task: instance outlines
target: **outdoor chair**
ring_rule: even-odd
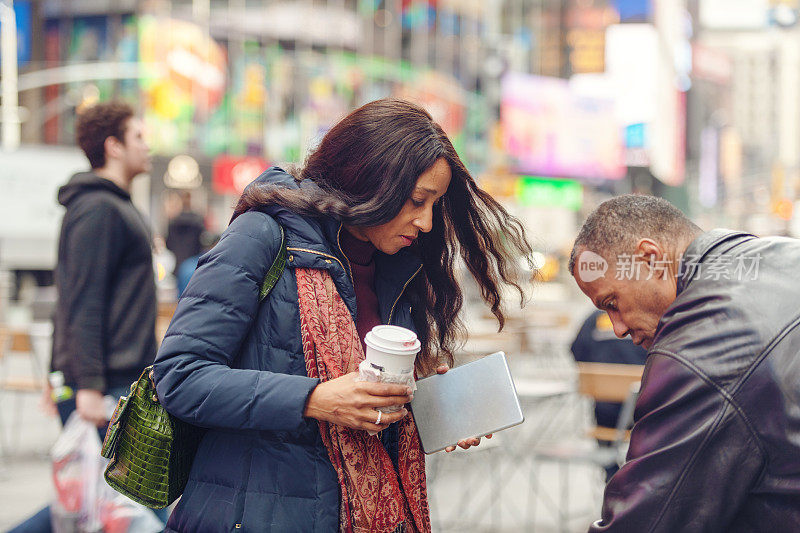
[[[560,496],[557,502],[552,502],[556,508],[559,526],[565,532],[574,516],[569,513],[569,504],[571,500],[569,466],[573,464],[594,465],[602,467],[623,463],[630,434],[629,428],[633,421],[634,408],[638,395],[643,366],[637,365],[599,363],[578,363],[578,393],[597,402],[613,402],[622,404],[616,426],[612,428],[599,426],[590,427],[586,434],[588,438],[561,441],[539,446],[534,452],[533,483],[538,480],[538,467],[545,462],[553,462],[558,464],[560,481]],[[529,502],[529,523],[533,523],[533,517],[536,501]],[[597,440],[609,442],[608,446],[602,447],[597,445]]]
[[[6,451],[7,445],[12,439],[18,442],[21,424],[22,410],[21,400],[25,394],[37,394],[42,392],[44,388],[45,378],[43,370],[34,350],[34,344],[29,331],[22,329],[13,329],[0,325],[0,456]],[[23,357],[28,359],[30,366],[30,372],[20,376],[15,371],[16,365],[11,364],[11,357]],[[3,408],[3,403],[8,395],[13,395],[15,400],[13,409]],[[6,414],[11,421],[7,427],[4,418]]]

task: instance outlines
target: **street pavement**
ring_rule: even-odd
[[[546,409],[539,413],[534,410],[526,412],[526,421],[523,426],[500,433],[474,450],[435,455],[428,460],[430,500],[435,531],[522,532],[533,531],[547,533],[559,531],[555,503],[559,501],[564,473],[554,464],[541,464],[535,473],[530,453],[526,456],[523,435],[540,420],[553,418],[554,412]],[[53,495],[48,451],[58,435],[59,425],[55,419],[45,416],[38,407],[38,397],[31,395],[21,395],[17,399],[6,394],[0,400],[4,446],[0,466],[0,531],[4,531],[47,504]],[[571,466],[565,471],[570,483],[569,512],[578,516],[569,523],[568,531],[585,531],[590,521],[596,518],[602,471],[595,467]],[[557,416],[569,422],[570,417],[580,418],[581,414],[574,410],[586,407],[577,402],[564,399]]]
[[[50,464],[48,457],[50,448],[57,438],[60,426],[58,420],[45,415],[38,406],[39,399],[37,395],[0,393],[0,436],[2,447],[0,451],[0,531],[5,531],[21,519],[34,513],[46,504],[53,495]]]
[[[574,393],[542,399],[527,400],[520,393],[525,419],[524,424],[499,433],[494,438],[467,452],[459,450],[451,454],[438,453],[428,457],[429,497],[434,531],[521,532],[539,532],[544,533],[585,531],[590,523],[599,516],[599,507],[603,484],[601,468],[583,465],[560,466],[556,464],[533,460],[533,450],[549,442],[573,441],[582,437],[591,415],[589,404]],[[4,532],[48,503],[54,495],[48,454],[59,433],[60,424],[40,409],[38,395],[0,392],[0,532]],[[535,349],[543,355],[521,355],[518,349],[509,348],[506,352],[519,354],[509,359],[515,377],[561,381],[574,379],[574,365],[563,340]],[[15,375],[31,373],[30,360],[7,358],[3,363],[5,371]],[[570,518],[566,527],[560,528],[558,505],[564,505]],[[491,346],[474,348],[476,353],[484,354],[494,350]],[[46,367],[45,356],[50,350],[40,349],[42,369]]]

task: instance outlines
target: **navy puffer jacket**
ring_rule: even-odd
[[[302,417],[306,400],[319,381],[307,377],[300,335],[300,324],[294,267],[327,269],[355,320],[355,294],[347,260],[337,242],[342,223],[332,219],[302,217],[278,206],[263,210],[246,212],[233,221],[216,246],[204,256],[180,300],[155,362],[155,379],[159,398],[169,413],[195,425],[209,428],[196,455],[187,487],[169,521],[166,531],[195,532],[312,532],[338,531],[339,488],[336,475],[322,442],[316,420]],[[410,306],[402,291],[421,269],[420,261],[406,249],[390,257],[377,252],[375,285],[382,321],[413,329]],[[280,247],[280,225],[285,229],[288,252],[287,267],[270,295],[259,304],[258,289]],[[273,166],[255,180],[290,187],[317,187],[311,181],[296,182],[289,174]]]

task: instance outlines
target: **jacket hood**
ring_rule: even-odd
[[[298,214],[285,207],[277,205],[265,205],[256,209],[271,216],[283,227],[287,230],[287,246],[305,248],[324,253],[333,253],[327,243],[338,241],[336,237],[341,223],[331,217],[309,217]],[[265,185],[270,185],[290,189],[319,189],[318,185],[311,180],[296,181],[292,175],[278,167],[270,167],[251,183],[247,186],[246,190]],[[237,209],[232,220],[242,213]]]
[[[58,195],[58,202],[66,207],[79,196],[85,193],[101,190],[105,190],[113,193],[127,200],[130,200],[130,194],[122,189],[110,180],[100,177],[92,171],[75,173],[66,184],[59,188]]]
[[[339,233],[342,229],[342,222],[330,216],[320,217],[309,217],[298,214],[283,206],[271,205],[257,208],[274,218],[286,231],[286,247],[302,249],[338,256],[342,255],[339,246]],[[391,256],[378,251],[375,256],[376,264],[380,266],[377,283],[384,281],[390,285],[403,284],[419,270],[422,263],[419,257],[410,249],[404,249]],[[310,179],[296,181],[294,177],[279,167],[271,167],[265,171],[246,188],[255,187],[266,184],[293,189],[319,189],[319,186]],[[235,212],[233,219],[241,213]]]

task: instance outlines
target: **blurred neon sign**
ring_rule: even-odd
[[[614,100],[609,99],[584,97],[572,91],[567,80],[509,72],[502,81],[501,120],[503,147],[518,171],[556,177],[619,179],[625,177],[625,171],[621,133],[615,112]]]
[[[531,206],[560,207],[575,211],[579,210],[582,206],[583,200],[583,187],[577,180],[563,179],[554,179],[531,176],[522,176],[515,182],[515,198],[520,205]]]

